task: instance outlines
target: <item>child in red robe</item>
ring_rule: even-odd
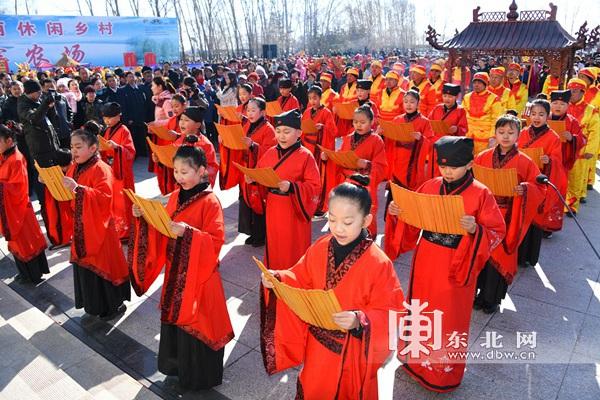
[[[292,81],[289,79],[280,79],[279,82],[279,88],[280,96],[277,100],[283,112],[294,110],[300,110],[300,104],[298,100],[292,93]]]
[[[321,157],[321,150],[319,146],[335,151],[335,139],[337,136],[337,127],[333,114],[328,108],[321,104],[322,88],[315,85],[308,90],[308,106],[303,115],[303,120],[312,119],[318,131],[314,133],[303,132],[301,137],[302,145],[311,151],[319,169],[321,178],[321,193],[316,215],[323,215],[326,210],[326,198],[328,193],[336,185],[336,169],[324,162]]]
[[[550,112],[550,105],[547,100],[537,99],[532,102],[530,118],[532,125],[522,131],[518,140],[518,149],[531,148],[543,148],[541,159],[543,166],[541,170],[558,189],[564,199],[567,189],[567,177],[562,158],[562,146],[560,138],[547,124],[547,119]],[[562,226],[564,211],[564,205],[554,190],[548,189],[546,193],[543,214],[539,214],[532,223],[519,249],[519,265],[526,266],[535,266],[538,262],[541,243],[543,237],[550,238],[553,232],[560,230]]]
[[[70,260],[73,265],[75,304],[75,308],[84,308],[85,312],[91,315],[95,315],[107,320],[112,319],[125,311],[124,300],[130,300],[129,272],[114,223],[112,204],[114,183],[112,168],[102,161],[98,154],[98,139],[96,133],[86,128],[81,128],[71,134],[71,149],[74,162],[63,179],[64,186],[75,193],[75,199],[71,201],[71,212],[73,216],[73,237]]]
[[[263,275],[261,293],[261,349],[266,370],[270,374],[303,364],[298,380],[296,397],[309,400],[320,399],[378,399],[377,370],[391,353],[389,342],[389,312],[402,309],[403,293],[391,261],[373,241],[366,230],[374,216],[370,211],[371,196],[363,185],[368,184],[368,178],[354,176],[355,183],[344,183],[333,189],[329,201],[329,228],[331,233],[317,240],[297,263],[287,270],[269,271],[281,281],[291,286],[306,289],[318,289],[333,290],[343,311],[332,315],[333,320],[340,330],[330,330],[307,324],[299,319],[272,291],[272,283]]]
[[[112,166],[114,178],[113,201],[114,220],[116,229],[121,239],[126,239],[129,235],[129,227],[132,221],[131,210],[131,201],[123,194],[123,189],[130,189],[135,191],[134,181],[133,164],[136,152],[131,135],[128,129],[121,121],[121,106],[117,103],[107,103],[104,107],[103,112],[103,116],[106,127],[103,136],[108,142],[110,150],[100,152],[103,161]]]
[[[263,200],[264,192],[261,196],[261,187],[255,183],[248,183],[244,180],[242,172],[232,163],[236,162],[244,167],[255,168],[258,161],[266,151],[277,143],[275,139],[275,130],[265,117],[266,103],[262,98],[253,98],[248,101],[247,118],[243,119],[243,129],[246,136],[244,139],[248,147],[248,150],[236,150],[230,149],[220,144],[220,158],[219,183],[222,190],[229,189],[239,184],[238,232],[250,235],[244,243],[257,247],[264,246],[266,232]],[[218,140],[221,144],[221,136]]]
[[[337,183],[344,182],[347,178],[356,173],[367,175],[370,181],[369,187],[372,203],[372,211],[373,215],[377,216],[378,204],[377,191],[379,183],[385,180],[385,173],[387,166],[385,147],[382,138],[371,130],[374,116],[370,106],[366,104],[356,108],[353,120],[354,132],[344,137],[340,151],[354,151],[359,158],[356,169],[337,168]],[[373,218],[368,229],[372,237],[375,238],[377,234],[377,227],[376,218]],[[334,164],[330,161],[327,161],[327,154],[322,154],[323,159],[329,164]]]
[[[49,272],[45,250],[47,246],[45,238],[36,219],[28,194],[28,179],[26,159],[16,146],[15,131],[0,123],[0,232],[8,243],[8,249],[13,256],[17,267],[18,273],[14,280],[22,283],[29,282],[36,284],[42,281],[41,276]]]
[[[225,232],[222,208],[216,196],[210,191],[207,176],[207,160],[202,148],[185,145],[179,148],[174,158],[174,172],[178,187],[170,196],[166,209],[172,219],[170,229],[178,238],[171,239],[163,235],[146,223],[142,217],[142,210],[134,205],[135,230],[130,240],[128,257],[134,289],[139,296],[146,292],[165,267],[165,272],[160,306],[161,310],[161,327],[158,357],[158,370],[168,376],[177,376],[182,387],[189,390],[203,390],[222,384],[224,347],[234,336],[227,309],[221,278],[218,270],[220,250],[225,240]]]
[[[516,146],[520,130],[520,119],[510,115],[504,115],[498,119],[495,125],[495,131],[496,147],[479,153],[474,160],[475,164],[489,168],[502,169],[516,169],[519,184],[515,189],[516,196],[512,197],[495,196],[498,205],[505,219],[507,233],[502,243],[492,251],[491,256],[478,278],[477,285],[478,292],[474,305],[474,309],[482,309],[485,313],[490,314],[496,311],[500,303],[505,296],[508,288],[517,272],[517,250],[540,206],[544,200],[546,188],[536,182],[536,177],[540,174],[538,167],[529,157],[519,152]]]
[[[556,90],[551,92],[550,97],[550,101],[551,111],[549,119],[555,121],[565,121],[566,131],[561,133],[559,132],[566,140],[562,144],[562,152],[563,164],[565,171],[569,172],[573,167],[577,161],[581,159],[580,150],[585,146],[586,141],[579,123],[577,119],[568,113],[569,104],[571,96],[571,90]],[[578,199],[569,199],[569,195],[566,200],[569,204],[570,200],[574,202]]]
[[[448,134],[454,136],[465,136],[468,129],[466,114],[465,110],[457,103],[457,99],[461,91],[460,85],[445,83],[442,88],[442,103],[435,106],[431,111],[429,115],[429,120],[444,121],[449,127]],[[441,137],[445,135],[435,133],[431,141],[431,150],[429,158],[430,172],[430,177],[434,177],[439,176],[439,170],[436,161],[433,144]]]
[[[504,219],[490,190],[474,179],[470,170],[472,165],[474,144],[472,138],[445,136],[437,141],[435,145],[441,176],[427,181],[416,192],[439,195],[460,195],[464,200],[465,214],[459,222],[467,234],[457,235],[423,231],[418,241],[420,230],[399,220],[397,226],[403,252],[415,248],[413,257],[407,302],[411,307],[419,307],[420,312],[442,311],[441,325],[436,325],[443,343],[436,343],[434,333],[427,340],[416,342],[429,350],[427,354],[417,347],[416,352],[410,347],[411,343],[401,336],[398,347],[398,356],[404,370],[420,384],[429,390],[440,392],[452,391],[460,385],[464,374],[471,313],[478,276],[493,251],[503,240],[506,229]],[[403,212],[393,201],[389,208],[388,218],[395,218]],[[458,346],[447,346],[449,337],[458,335],[461,339]],[[448,357],[449,352],[455,353],[456,357]],[[427,308],[421,308],[424,303],[428,303]]]
[[[376,103],[370,97],[371,93],[371,89],[373,82],[367,79],[361,79],[357,81],[357,97],[358,105],[361,106],[365,104],[368,104],[373,112],[374,116],[372,129],[375,131],[378,126],[379,113],[379,109]]]
[[[266,197],[266,235],[265,264],[272,269],[287,269],[297,262],[311,244],[311,220],[317,208],[321,189],[319,172],[315,161],[310,151],[302,146],[300,139],[301,131],[301,115],[299,111],[294,110],[275,116],[275,124],[277,145],[267,150],[257,163],[257,168],[272,167],[281,180],[277,189],[269,188]],[[251,184],[252,180],[246,176],[246,182]]]

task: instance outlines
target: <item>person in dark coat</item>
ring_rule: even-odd
[[[101,125],[103,124],[102,111],[103,102],[96,96],[96,90],[91,86],[89,86],[84,89],[84,98],[77,103],[77,111],[74,117],[73,122],[74,129],[77,129],[83,126],[87,121],[93,120]]]
[[[147,128],[145,124],[146,116],[145,108],[146,96],[141,88],[137,85],[135,75],[130,71],[125,74],[126,79],[126,83],[123,87],[119,88],[119,99],[117,102],[122,106],[122,120],[128,128],[130,130],[136,151],[136,157],[142,156],[146,157],[148,154],[146,139],[147,133]]]

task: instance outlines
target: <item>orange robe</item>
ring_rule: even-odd
[[[448,110],[443,104],[439,104],[434,107],[429,115],[429,120],[441,120],[446,122],[449,127],[456,126],[458,131],[452,136],[465,136],[468,130],[467,118],[465,110],[458,104],[454,107]],[[431,140],[431,150],[429,159],[430,171],[430,177],[440,176],[437,160],[433,146],[438,139],[442,137],[434,132],[434,136]]]
[[[376,77],[371,76],[369,79],[372,81],[372,85],[370,91],[370,96],[375,102],[379,102],[382,92],[386,88],[386,84],[385,77],[382,75],[384,74],[380,74]]]
[[[292,94],[291,93],[288,97],[280,96],[277,100],[279,103],[283,112],[291,111],[292,110],[296,109],[300,110],[300,104],[297,98]]]
[[[419,107],[419,112],[426,116],[430,113],[433,108],[439,103],[436,92],[431,83],[428,79],[423,79],[419,85],[412,81],[410,81],[409,89],[414,86],[418,88],[420,96]],[[441,92],[440,95],[441,98]]]
[[[173,176],[173,170],[159,163],[155,163],[152,161],[152,157],[148,157],[153,164],[153,170],[156,174],[160,191],[163,196],[169,193],[173,190],[174,181]],[[176,115],[171,117],[167,120],[166,127],[170,130],[181,133],[181,130],[179,126],[179,122],[181,115]],[[166,145],[172,143],[163,139],[161,139],[153,135],[153,142],[154,142],[160,145]]]
[[[338,95],[333,89],[329,88],[328,89],[324,89],[321,98],[321,105],[323,105],[329,109],[331,111],[333,111],[333,106],[336,100]]]
[[[20,274],[24,277],[34,282],[39,281],[42,275],[49,272],[47,261],[45,256],[46,242],[29,199],[27,167],[25,158],[16,146],[0,154],[0,232],[8,243],[8,249],[14,257]]]
[[[280,178],[290,182],[290,188],[287,193],[283,193],[276,189],[269,189],[266,195],[266,234],[265,263],[270,269],[287,269],[297,262],[311,244],[311,221],[319,202],[321,189],[319,171],[316,163],[310,151],[302,146],[300,140],[287,149],[283,150],[278,146],[272,147],[258,160],[257,168],[272,167]]]
[[[535,163],[515,147],[505,155],[501,160],[498,146],[484,151],[475,158],[474,163],[488,168],[503,169],[516,169],[519,183],[524,189],[523,196],[506,197],[494,196],[506,223],[506,235],[502,243],[493,250],[488,263],[495,268],[509,285],[517,273],[517,254],[518,246],[524,238],[532,221],[538,214],[538,209],[545,199],[546,188],[535,181],[540,172]]]
[[[404,113],[403,101],[404,95],[404,91],[398,86],[391,90],[387,89],[387,88],[382,91],[381,96],[379,100],[378,106],[380,115],[380,118],[386,121],[391,121],[397,116]]]
[[[132,216],[131,212],[132,204],[122,191],[124,188],[135,191],[134,181],[133,164],[135,157],[135,149],[131,135],[128,128],[124,125],[119,123],[113,127],[108,127],[102,136],[107,140],[111,140],[118,145],[116,148],[108,151],[101,152],[101,156],[103,161],[112,166],[114,178],[113,199],[114,223],[120,238],[123,239],[129,237],[129,228],[132,221]]]
[[[321,104],[318,109],[307,108],[303,115],[303,119],[312,119],[315,124],[323,124],[323,128],[316,133],[310,134],[303,132],[301,137],[302,145],[308,149],[313,155],[319,169],[321,180],[321,194],[317,212],[323,212],[327,211],[327,196],[329,192],[336,184],[336,169],[321,160],[321,151],[317,144],[331,150],[335,150],[335,139],[337,136],[337,126],[335,122],[334,116],[330,110]]]
[[[573,138],[569,141],[562,142],[562,159],[565,170],[568,171],[572,169],[576,161],[581,158],[580,151],[585,145],[586,141],[580,126],[578,120],[568,113],[560,117],[554,116],[550,113],[549,120],[564,120],[566,125],[566,130],[572,134]]]
[[[271,290],[261,288],[261,350],[266,371],[272,374],[303,364],[298,380],[296,397],[309,400],[320,399],[378,399],[377,370],[391,353],[389,346],[389,311],[402,309],[403,293],[391,262],[374,242],[369,238],[361,240],[336,269],[332,235],[326,235],[319,239],[307,250],[305,254],[291,269],[277,272],[281,281],[292,286],[308,289],[332,289],[343,309],[360,312],[363,329],[360,334],[322,329],[302,322]]]
[[[460,385],[465,371],[465,358],[460,356],[449,358],[447,353],[464,354],[467,350],[469,328],[477,278],[492,252],[503,240],[506,229],[503,217],[491,192],[469,174],[455,189],[449,191],[440,176],[424,183],[417,191],[421,193],[441,195],[459,195],[463,197],[466,215],[473,215],[476,219],[478,225],[474,234],[458,235],[449,235],[423,231],[413,256],[407,301],[410,304],[418,300],[420,304],[429,303],[423,312],[442,311],[441,326],[433,324],[441,335],[441,342],[437,347],[434,335],[419,343],[430,349],[429,355],[419,352],[413,355],[408,349],[409,342],[399,339],[398,356],[404,370],[420,384],[430,390],[440,392],[452,391]],[[405,251],[413,248],[419,236],[420,230],[399,221],[397,225],[402,243],[401,247]],[[464,341],[456,348],[449,346],[449,339],[452,334],[459,335]],[[398,217],[387,215],[388,219]]]
[[[353,102],[357,100],[357,83],[355,82],[352,84],[345,83],[340,90],[338,97],[334,103],[349,103]],[[343,119],[336,115],[335,117],[337,125],[337,131],[338,137],[342,137],[352,132],[353,130],[353,120]]]
[[[134,234],[130,238],[128,260],[131,271],[132,286],[139,296],[146,292],[165,267],[165,272],[160,305],[161,311],[161,323],[177,326],[190,335],[206,344],[213,350],[218,350],[224,347],[234,336],[228,313],[220,274],[218,270],[220,249],[225,241],[223,214],[219,200],[211,191],[201,191],[182,204],[178,204],[179,192],[177,188],[171,195],[166,207],[168,213],[175,222],[184,222],[188,225],[182,237],[171,239],[163,235],[147,224],[143,218],[136,218]]]

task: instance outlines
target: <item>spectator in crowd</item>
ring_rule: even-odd
[[[144,106],[146,101],[146,97],[142,89],[138,86],[133,72],[129,71],[125,74],[126,80],[126,84],[119,89],[120,96],[118,101],[122,108],[122,120],[130,131],[133,139],[136,150],[136,157],[143,156],[144,158],[148,154],[146,141],[147,129],[145,123],[146,116]]]
[[[168,120],[173,114],[171,104],[171,99],[175,91],[173,85],[161,77],[154,77],[152,83],[151,88],[153,96],[152,95],[152,100],[155,105],[154,114],[154,121]]]
[[[84,98],[78,103],[76,112],[73,119],[73,125],[74,129],[78,129],[84,125],[88,121],[92,120],[101,125],[103,121],[102,116],[102,106],[103,102],[97,98],[95,89],[91,86],[87,86],[84,90]]]
[[[237,75],[233,72],[228,72],[225,76],[225,85],[222,90],[218,90],[216,94],[221,106],[230,106],[237,107],[238,103],[237,92]]]

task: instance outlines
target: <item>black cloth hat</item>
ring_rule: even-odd
[[[564,102],[567,103],[570,101],[571,97],[571,90],[556,90],[551,92],[550,98],[550,102],[559,100]]]
[[[39,82],[35,80],[26,80],[23,85],[25,94],[31,94],[42,90],[42,88]]]
[[[196,122],[200,122],[204,121],[205,109],[195,106],[191,106],[193,107],[187,107],[183,113],[185,115],[192,120]]]
[[[373,82],[367,79],[359,79],[361,80],[357,80],[357,88],[359,89],[370,90]]]
[[[443,86],[442,92],[443,94],[447,94],[455,96],[456,96],[460,95],[461,89],[460,85],[455,84],[445,83]]]
[[[437,141],[434,146],[437,153],[437,161],[440,166],[461,167],[467,165],[473,158],[474,142],[472,138],[453,136],[444,136]]]
[[[103,116],[108,117],[114,117],[119,115],[122,113],[120,104],[115,102],[110,102],[105,104],[102,110]]]
[[[152,72],[152,68],[148,66],[144,65],[146,66],[143,66],[141,70],[142,74],[147,71],[148,71]]]
[[[301,129],[301,122],[302,114],[297,110],[296,109],[274,116],[275,127],[282,126],[287,126],[296,129]]]
[[[290,79],[284,78],[286,79],[280,79],[279,82],[279,88],[283,88],[290,89],[292,88],[292,82]]]

